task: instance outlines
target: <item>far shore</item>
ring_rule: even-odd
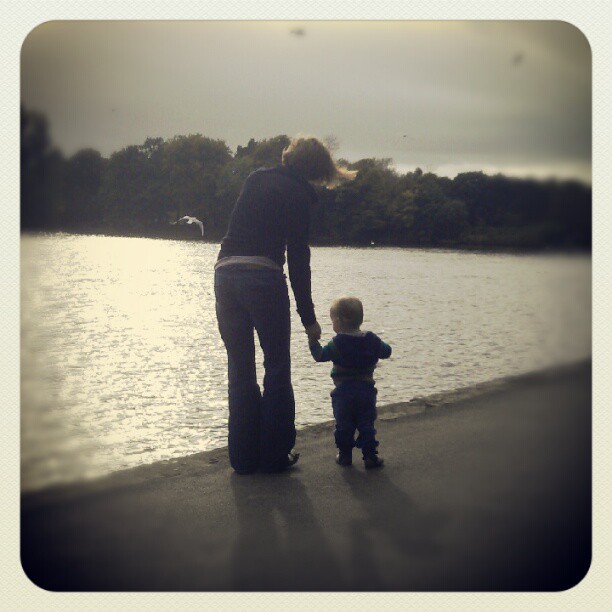
[[[481,254],[508,254],[512,255],[563,254],[592,255],[592,249],[574,246],[560,247],[552,247],[545,245],[506,245],[461,243],[427,244],[395,244],[348,243],[342,242],[334,243],[315,241],[310,242],[310,247],[374,249],[393,249],[471,252]],[[193,242],[203,242],[207,244],[220,244],[221,238],[212,239],[198,236],[181,234],[171,235],[156,233],[147,234],[140,232],[116,232],[88,230],[84,231],[77,231],[54,229],[46,229],[21,231],[21,235],[40,236],[62,234],[80,236],[91,236],[117,238],[144,238],[156,240],[163,240]]]

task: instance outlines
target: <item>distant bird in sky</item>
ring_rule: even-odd
[[[295,28],[290,31],[290,32],[292,35],[300,37],[305,35],[305,30],[302,28]]]
[[[193,223],[197,224],[200,228],[202,236],[204,235],[203,228],[203,222],[195,217],[189,216],[184,216],[175,222],[171,222],[171,224],[178,224],[182,225],[187,224],[193,224]]]
[[[523,53],[519,52],[512,57],[512,65],[517,66],[522,63],[522,62],[524,58]]]

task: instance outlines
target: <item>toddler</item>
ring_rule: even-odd
[[[334,435],[338,451],[336,462],[342,466],[352,465],[352,450],[354,446],[361,448],[365,469],[376,468],[383,465],[383,459],[378,456],[376,434],[374,423],[376,416],[376,391],[373,375],[378,360],[390,357],[392,349],[374,333],[361,331],[360,327],[363,321],[363,307],[361,301],[354,297],[343,297],[334,301],[330,309],[330,315],[336,335],[324,348],[315,339],[309,342],[311,353],[317,362],[332,361],[334,365],[330,373],[336,388],[331,392],[333,413],[336,423]],[[360,434],[354,439],[356,430]]]

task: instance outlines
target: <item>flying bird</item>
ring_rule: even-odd
[[[202,236],[204,235],[203,228],[203,222],[195,217],[188,216],[184,216],[175,222],[171,222],[172,225],[178,224],[182,225],[187,224],[193,224],[193,223],[197,224],[200,228]]]
[[[524,58],[523,53],[519,52],[514,55],[512,59],[512,65],[517,66],[522,63],[523,59]]]
[[[290,31],[291,34],[299,37],[305,35],[305,30],[302,28],[295,28]]]

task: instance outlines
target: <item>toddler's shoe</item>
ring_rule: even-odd
[[[365,469],[369,469],[378,468],[383,466],[384,462],[383,458],[379,457],[376,453],[369,453],[363,456],[364,465]]]
[[[348,466],[352,465],[352,452],[339,451],[336,457],[336,463],[342,466]]]

